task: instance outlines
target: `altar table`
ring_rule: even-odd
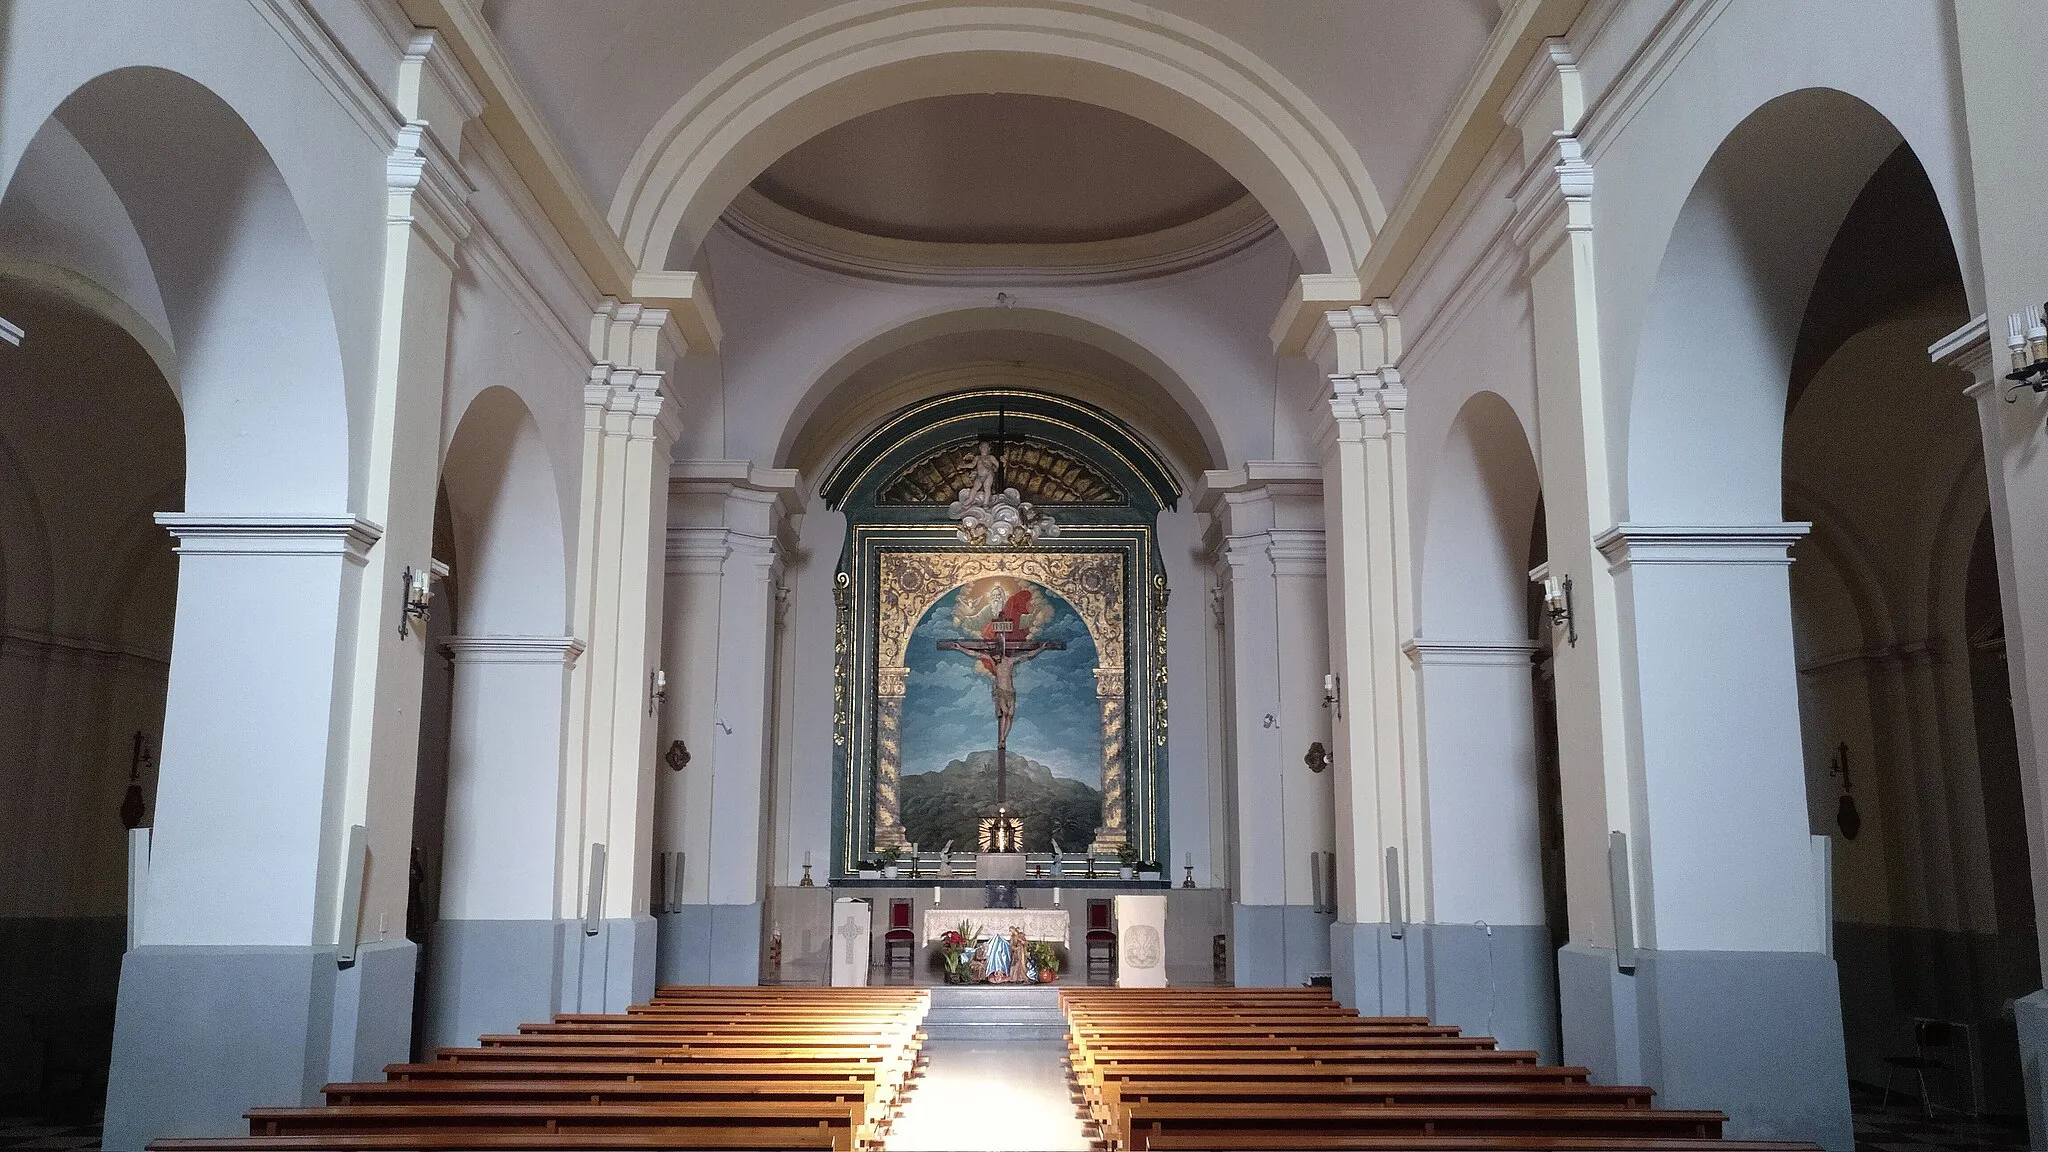
[[[923,915],[923,941],[927,944],[936,943],[944,933],[958,929],[964,922],[978,938],[1008,933],[1013,927],[1022,929],[1027,940],[1050,941],[1065,946],[1069,941],[1070,921],[1068,912],[1061,909],[967,909],[927,908]]]

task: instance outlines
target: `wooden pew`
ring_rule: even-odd
[[[1365,1018],[1335,1005],[1325,990],[1164,989],[1142,990],[1067,989],[1060,996],[1069,1021],[1071,1068],[1086,1105],[1110,1143],[1126,1149],[1550,1149],[1775,1152],[1809,1145],[1723,1141],[1719,1112],[1656,1110],[1649,1088],[1592,1086],[1584,1068],[1541,1068],[1534,1053],[1499,1050],[1491,1037],[1468,1037],[1420,1018]]]
[[[328,1107],[251,1109],[249,1136],[158,1141],[150,1147],[169,1152],[288,1152],[318,1148],[355,1152],[508,1148],[816,1148],[846,1152],[875,1143],[915,1065],[928,994],[922,990],[663,989],[645,1010],[612,1015],[570,1014],[508,1034],[480,1038],[478,1048],[441,1048],[430,1062],[389,1065],[382,1083],[327,1085]]]

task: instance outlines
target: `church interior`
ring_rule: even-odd
[[[13,0],[0,14],[0,1147],[182,1152],[540,1148],[1879,1149],[2048,1147],[2048,380],[2048,10],[2012,0]]]

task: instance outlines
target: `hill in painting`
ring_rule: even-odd
[[[978,842],[980,817],[994,813],[995,753],[990,749],[973,752],[938,771],[902,776],[899,787],[901,821],[907,838],[928,852],[952,842],[956,852],[973,852]],[[1084,851],[1102,824],[1102,794],[1083,782],[1057,776],[1043,764],[1012,752],[1007,757],[1008,808],[1024,822],[1024,850],[1031,852],[1049,852],[1055,839],[1068,852]]]

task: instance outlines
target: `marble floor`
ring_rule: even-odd
[[[925,1068],[885,1141],[886,1152],[937,1152],[941,1150],[1084,1152],[1090,1148],[1073,1100],[1062,1043],[1036,1041],[1015,1043],[993,1048],[934,1042],[924,1048]]]

